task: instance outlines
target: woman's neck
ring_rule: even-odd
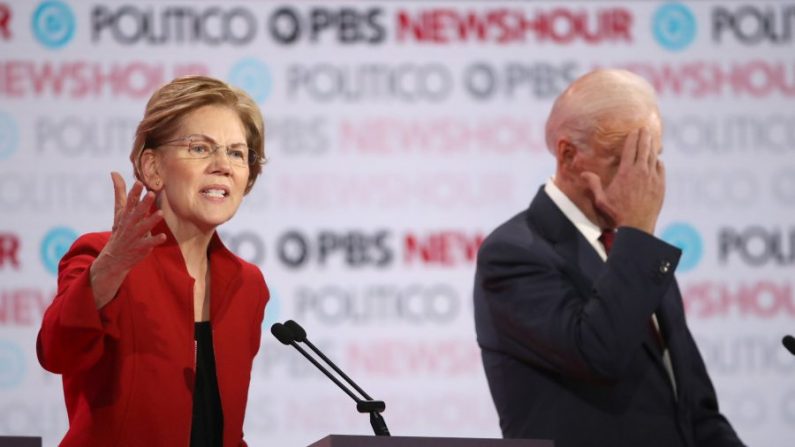
[[[199,228],[194,225],[185,222],[167,212],[164,218],[178,245],[183,256],[189,275],[195,279],[201,277],[203,278],[207,270],[207,250],[215,230],[214,228],[204,229]]]

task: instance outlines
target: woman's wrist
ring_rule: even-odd
[[[116,294],[120,286],[129,270],[119,266],[112,256],[103,250],[90,267],[90,281],[95,303],[98,310],[110,301]]]

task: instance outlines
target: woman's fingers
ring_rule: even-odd
[[[149,253],[153,247],[163,243],[167,239],[165,234],[152,235],[151,231],[164,216],[161,210],[149,213],[157,197],[152,191],[142,195],[144,187],[140,181],[136,181],[127,193],[123,177],[117,172],[110,172],[114,188],[114,216],[113,231],[110,250],[108,251],[111,259],[116,259],[116,262],[129,266],[133,266]],[[113,256],[113,252],[119,254],[119,256]]]
[[[136,181],[131,188],[127,196],[127,200],[125,209],[125,213],[128,214],[132,213],[138,203],[139,203],[141,194],[143,190],[143,185],[140,181]]]
[[[149,246],[149,248],[159,245],[165,242],[168,239],[164,233],[159,233],[159,234],[147,236],[143,242],[144,244]]]
[[[117,227],[121,211],[126,207],[126,185],[122,176],[116,171],[111,172],[111,177],[114,189],[114,208],[113,229]]]
[[[137,221],[135,228],[135,235],[139,237],[143,236],[150,232],[163,218],[163,214],[161,210],[157,210],[157,211]]]
[[[150,210],[154,202],[156,197],[154,193],[150,191],[145,194],[141,200],[137,204],[130,214],[130,218],[131,218],[133,222],[137,222],[149,214],[149,210]]]
[[[116,171],[111,172],[111,177],[114,189],[114,200],[115,212],[123,209],[126,203],[126,185],[124,180],[122,176]]]
[[[114,230],[123,227],[131,226],[136,227],[138,223],[148,215],[156,199],[155,192],[148,192],[141,197],[144,188],[142,182],[136,181],[128,193],[126,197],[123,209],[119,209],[120,203],[118,199],[118,186],[115,182],[117,189],[117,211],[114,221]]]

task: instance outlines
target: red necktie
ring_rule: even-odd
[[[609,256],[614,240],[615,236],[615,231],[611,229],[604,229],[598,240],[603,244],[605,251]],[[654,321],[650,317],[649,322],[649,329],[661,350],[665,349],[664,341]]]
[[[604,229],[601,234],[598,240],[603,244],[606,253],[609,254],[613,244],[615,236],[615,231],[611,229]]]

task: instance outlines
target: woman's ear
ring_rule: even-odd
[[[163,181],[160,174],[160,161],[159,153],[153,149],[147,148],[142,152],[140,161],[141,171],[143,178],[143,182],[147,189],[151,191],[158,192],[163,188]]]

